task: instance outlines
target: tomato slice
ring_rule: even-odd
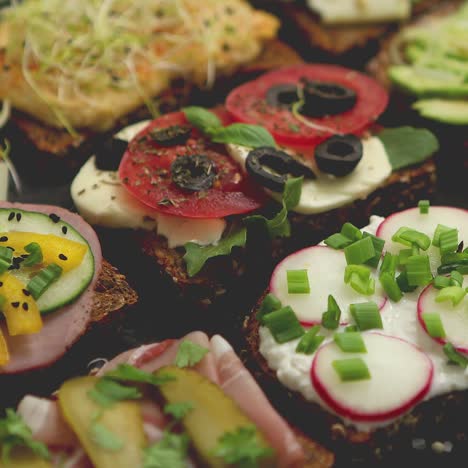
[[[168,147],[159,146],[151,136],[152,130],[165,128],[175,125],[187,125],[188,122],[183,112],[176,112],[160,117],[152,122],[130,142],[119,168],[119,176],[125,188],[137,199],[158,212],[188,218],[217,218],[246,213],[260,208],[265,200],[265,196],[260,189],[251,184],[240,168],[225,151],[222,145],[213,144],[196,129],[192,129],[190,136],[186,143]],[[195,155],[203,154],[214,162],[217,175],[211,188],[203,191],[193,192],[182,189],[172,182],[170,169],[172,163],[177,157]],[[223,115],[217,115],[223,120]]]
[[[338,66],[315,64],[306,64],[284,68],[265,74],[257,79],[242,85],[231,91],[226,100],[226,107],[235,120],[246,123],[263,125],[275,138],[279,144],[288,145],[299,145],[317,144],[332,135],[338,133],[349,133],[358,134],[368,127],[386,108],[388,101],[388,92],[374,80],[359,72]],[[267,103],[266,96],[268,90],[273,86],[283,84],[298,84],[302,77],[314,80],[338,84],[354,90],[357,96],[356,105],[351,109],[338,115],[328,116],[321,118],[309,118],[304,116],[303,120],[325,127],[333,131],[319,130],[308,126],[299,119],[288,109],[281,109]]]

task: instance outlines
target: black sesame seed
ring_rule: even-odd
[[[22,291],[25,296],[30,296],[31,294],[28,290],[24,289]]]
[[[17,223],[18,222],[20,222],[22,217],[21,213],[17,213],[16,216]]]
[[[8,221],[12,221],[14,219],[15,215],[15,213],[13,212],[11,212],[8,218]]]
[[[27,303],[25,302],[23,302],[22,307],[24,311],[28,311],[28,307],[29,308]]]
[[[66,235],[68,230],[66,226],[62,226],[62,232],[65,236]]]
[[[11,303],[12,307],[17,308],[19,307],[20,303],[21,302],[13,302]]]
[[[58,223],[60,221],[60,217],[54,213],[51,213],[49,216],[49,217],[54,223]]]
[[[0,287],[4,286],[3,285],[3,282],[0,282]]]
[[[0,242],[4,242],[8,241],[8,237],[7,236],[3,236],[1,237],[0,238]]]
[[[60,259],[65,261],[69,259],[63,254],[59,254],[58,258],[59,256],[59,260]]]

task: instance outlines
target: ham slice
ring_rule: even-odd
[[[49,215],[53,213],[72,226],[88,241],[95,260],[95,272],[92,280],[88,287],[75,302],[59,310],[44,317],[44,324],[42,329],[38,334],[12,337],[8,335],[4,322],[0,325],[7,342],[11,357],[10,362],[5,366],[0,368],[0,373],[10,374],[19,373],[50,365],[63,356],[86,330],[89,324],[93,305],[94,288],[101,270],[102,260],[102,254],[100,244],[95,232],[81,217],[62,208],[51,206],[0,202],[0,208],[8,208],[39,212]]]

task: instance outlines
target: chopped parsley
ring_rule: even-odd
[[[172,416],[174,419],[179,420],[183,419],[189,412],[193,410],[194,406],[191,402],[187,401],[188,402],[168,403],[164,408],[164,413]]]
[[[176,357],[175,362],[176,366],[181,368],[186,367],[192,367],[199,363],[209,351],[208,349],[201,346],[189,340],[184,340],[180,345]]]

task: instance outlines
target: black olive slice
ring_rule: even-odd
[[[338,177],[346,176],[353,171],[361,159],[363,154],[363,146],[361,140],[354,135],[345,135],[341,136],[335,135],[318,145],[315,149],[315,158],[317,166],[322,172],[332,174]]]
[[[282,192],[289,175],[290,174],[296,177],[303,176],[307,178],[315,178],[315,175],[311,169],[299,162],[283,151],[270,147],[260,147],[249,152],[246,161],[246,169],[250,176],[260,184],[265,187],[275,192]]]
[[[171,174],[173,183],[182,189],[195,192],[198,191],[210,189],[212,186],[216,177],[216,167],[213,161],[203,154],[196,154],[194,155],[177,157],[171,164]]]
[[[275,107],[282,109],[287,109],[291,110],[294,103],[300,100],[297,91],[297,86],[294,84],[279,84],[269,88],[266,94],[266,100],[269,105]]]
[[[95,154],[95,163],[97,168],[104,171],[114,171],[118,170],[122,158],[128,146],[128,141],[113,137],[105,140],[97,146]]]
[[[151,137],[157,143],[162,146],[173,146],[178,145],[185,144],[190,136],[193,127],[186,125],[174,125],[165,128],[159,129],[153,129],[150,133]]]
[[[355,106],[357,98],[355,91],[351,89],[335,83],[316,81],[314,80],[302,79],[303,87],[303,96],[304,104],[301,108],[300,112],[309,117],[323,117],[327,115],[336,115],[349,110]]]

